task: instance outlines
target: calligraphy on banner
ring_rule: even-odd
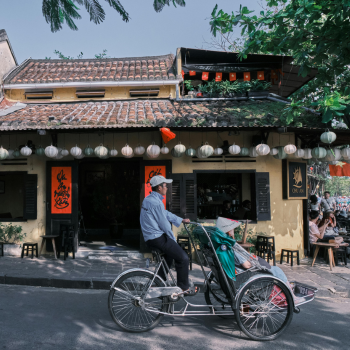
[[[51,214],[72,214],[72,167],[52,167],[51,174]]]
[[[166,166],[145,166],[145,197],[147,197],[150,193],[151,195],[152,189],[150,183],[151,178],[154,176],[159,175],[166,177]],[[164,207],[166,208],[166,195],[163,200]]]

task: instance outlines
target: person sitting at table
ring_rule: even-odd
[[[225,200],[223,203],[222,214],[221,214],[223,217],[232,218],[233,214],[233,210],[231,204],[232,203],[228,200]]]
[[[336,227],[336,219],[333,211],[331,210],[327,210],[324,214],[324,215],[322,219],[318,224],[318,227],[324,226],[325,220],[328,220],[328,224],[326,227],[324,235],[327,236],[337,236],[338,234],[338,230]]]
[[[326,219],[325,220],[322,226],[317,226],[316,221],[317,223],[319,215],[318,211],[311,211],[309,217],[309,240],[311,245],[314,243],[318,242],[329,243],[341,243],[344,239],[341,237],[329,236],[325,236],[325,231],[328,225],[329,221],[330,220]]]

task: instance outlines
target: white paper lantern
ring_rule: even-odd
[[[312,157],[312,149],[308,148],[305,148],[304,151],[304,156],[301,158],[306,159],[311,159]]]
[[[145,148],[139,144],[136,148],[135,146],[134,153],[137,155],[143,155],[145,152]]]
[[[350,159],[350,148],[345,148],[341,150],[341,154],[344,158],[345,159]],[[10,153],[10,150],[9,151]]]
[[[116,149],[112,149],[110,152],[110,156],[115,157],[118,155],[118,151]]]
[[[304,150],[302,149],[297,149],[297,150],[294,154],[296,158],[303,158],[305,154]]]
[[[169,149],[165,144],[160,150],[161,153],[164,154],[168,154],[169,153]]]
[[[108,149],[101,144],[95,148],[94,152],[96,156],[100,158],[104,157],[108,155]]]
[[[214,148],[211,146],[206,142],[203,146],[202,145],[200,149],[201,151],[201,155],[205,158],[207,158],[213,155],[214,151]]]
[[[134,152],[132,151],[133,152],[129,155],[124,157],[127,158],[132,158],[134,156]]]
[[[58,153],[58,149],[54,146],[51,145],[45,148],[45,155],[50,158],[54,158],[56,157]]]
[[[182,144],[181,143],[180,141],[179,144],[175,145],[174,148],[174,153],[182,156],[185,152],[186,151],[186,147]]]
[[[241,149],[240,146],[234,144],[230,146],[228,150],[230,154],[231,154],[235,155],[240,153]]]
[[[89,144],[84,150],[84,155],[88,156],[92,156],[94,153],[94,151],[90,146]]]
[[[257,147],[252,146],[251,148],[250,146],[249,153],[249,157],[254,157],[254,158],[258,156],[258,154],[256,148]]]
[[[222,155],[223,151],[223,149],[219,147],[218,147],[214,149],[214,154],[215,156],[219,156]]]
[[[156,146],[153,142],[153,144],[147,147],[147,153],[148,157],[153,159],[158,157],[160,154],[160,148],[157,144]]]
[[[30,156],[32,154],[32,150],[26,145],[27,146],[22,147],[20,151],[21,154],[26,157]]]
[[[81,155],[82,153],[82,149],[76,145],[76,146],[71,148],[70,153],[72,156],[76,158],[77,157]]]
[[[122,148],[121,152],[124,157],[128,157],[133,154],[133,149],[127,144]]]
[[[64,157],[69,155],[69,151],[66,149],[62,149],[61,153],[63,157]]]
[[[8,150],[6,151],[8,151],[8,155],[6,159],[14,159],[14,150],[10,149]]]
[[[341,157],[341,151],[337,148],[332,148],[334,149],[329,149],[328,148],[326,157],[324,157],[324,160],[329,162],[334,161],[339,161]]]
[[[196,155],[196,150],[190,147],[186,150],[186,153],[185,151],[186,156],[191,157],[197,156]]]
[[[1,146],[0,151],[0,160],[3,160],[7,158],[9,154],[8,151]]]
[[[268,145],[264,144],[258,144],[260,145],[256,146],[256,151],[258,155],[263,156],[268,155],[270,152],[270,147]]]
[[[289,144],[284,147],[284,152],[287,154],[292,154],[296,152],[297,148],[295,145]]]
[[[347,124],[346,124],[342,122],[341,122],[336,125],[336,129],[347,129]]]
[[[56,159],[62,159],[63,157],[62,152],[62,148],[56,148],[58,149],[58,153],[55,158]]]
[[[202,155],[201,151],[201,147],[203,146],[199,146],[196,151],[196,154],[197,158],[203,159],[206,158]]]
[[[322,133],[320,137],[320,139],[323,143],[330,144],[336,140],[336,135],[335,133],[330,131],[325,131],[327,132]]]
[[[278,154],[278,149],[276,148],[272,148],[270,151],[270,155],[274,156]]]

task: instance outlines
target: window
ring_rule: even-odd
[[[28,174],[25,172],[0,172],[0,222],[8,222],[25,221],[28,219],[37,219],[37,175],[33,174]]]

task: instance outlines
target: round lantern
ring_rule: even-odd
[[[192,157],[196,156],[196,150],[190,147],[190,148],[187,149],[185,153],[187,155],[185,156]]]
[[[286,148],[282,146],[278,146],[277,148],[278,152],[274,157],[276,159],[285,159],[287,158],[287,154],[284,149]]]
[[[108,149],[101,144],[95,148],[94,152],[96,156],[100,158],[103,157],[104,157],[108,155]]]
[[[270,152],[270,147],[268,145],[264,144],[258,144],[260,145],[256,146],[256,151],[258,155],[263,156],[268,155]]]
[[[164,155],[169,153],[169,149],[165,144],[160,150],[161,153],[164,154]]]
[[[302,149],[297,149],[297,150],[294,154],[296,158],[303,158],[305,154],[304,150]]]
[[[284,152],[287,154],[292,154],[296,152],[297,148],[295,145],[289,144],[284,147]]]
[[[336,135],[335,133],[330,131],[325,131],[327,132],[322,133],[320,137],[320,139],[323,143],[330,144],[336,140]]]
[[[133,149],[127,144],[122,148],[121,152],[124,157],[128,157],[133,154]]]
[[[183,153],[180,153],[175,150],[175,146],[171,151],[171,154],[172,156],[177,158],[182,157]]]
[[[13,159],[14,157],[14,150],[10,149],[6,151],[8,151],[8,154],[7,159]]]
[[[45,155],[50,158],[54,158],[56,157],[58,153],[58,149],[54,146],[51,145],[45,148]]]
[[[69,151],[67,149],[63,148],[61,152],[62,156],[64,157],[69,155]]]
[[[90,146],[89,144],[84,150],[84,155],[88,156],[92,156],[94,153],[94,151]]]
[[[82,152],[81,148],[76,145],[76,146],[71,148],[70,153],[72,156],[76,158],[77,157],[81,155],[82,153]]]
[[[341,153],[339,149],[335,148],[331,149],[329,149],[328,148],[327,153],[325,157],[324,160],[329,162],[334,161],[338,161],[341,157]]]
[[[110,152],[110,156],[114,157],[118,155],[118,151],[116,149],[112,149]]]
[[[270,155],[274,156],[278,154],[278,149],[276,148],[272,148],[270,151]]]
[[[38,149],[36,149],[35,154],[38,156],[43,156],[45,153],[44,147],[43,149],[40,145]]]
[[[0,151],[0,160],[3,160],[7,158],[9,154],[8,151],[1,146]]]
[[[149,158],[157,158],[159,156],[160,152],[160,148],[157,144],[156,146],[153,142],[153,144],[147,147],[147,154]]]
[[[242,147],[240,150],[240,151],[239,155],[245,157],[249,156],[249,149],[245,147]]]
[[[20,153],[18,149],[16,149],[13,154],[14,158],[16,158],[20,157],[21,154]]]
[[[346,124],[342,122],[341,122],[336,125],[336,129],[347,129],[347,124]]]
[[[32,150],[26,145],[27,146],[22,147],[20,151],[21,155],[22,155],[26,157],[30,156],[32,154]]]
[[[196,151],[196,156],[201,159],[202,159],[206,158],[202,155],[201,151],[201,147],[203,146],[199,146]]]
[[[200,151],[203,157],[206,158],[207,158],[213,155],[214,151],[213,147],[211,146],[207,143],[205,145],[201,146]]]
[[[313,157],[314,158],[318,159],[323,158],[327,155],[327,150],[325,148],[321,147],[317,147],[311,150],[313,151],[311,153]]]
[[[214,154],[215,156],[219,156],[222,155],[223,151],[223,149],[219,147],[218,147],[214,149]]]
[[[60,148],[58,148],[58,153],[55,158],[56,159],[62,159],[63,157],[62,153],[62,149]]]
[[[256,148],[257,147],[252,146],[251,148],[250,146],[249,153],[249,157],[254,157],[254,158],[258,156],[258,154]]]
[[[139,146],[135,147],[134,152],[136,155],[143,155],[145,152],[145,148],[139,144],[137,145]]]
[[[303,159],[311,159],[312,157],[312,150],[309,148],[305,148],[304,150],[304,154]]]
[[[228,150],[230,154],[231,154],[235,155],[240,153],[241,151],[241,150],[240,146],[234,144],[230,146]],[[249,150],[248,153],[249,155]]]
[[[350,148],[345,148],[341,150],[341,154],[344,158],[345,159],[350,159]]]
[[[175,152],[178,152],[176,153],[181,154],[181,156],[185,153],[186,149],[186,147],[182,144],[181,143],[177,144],[174,148]]]

